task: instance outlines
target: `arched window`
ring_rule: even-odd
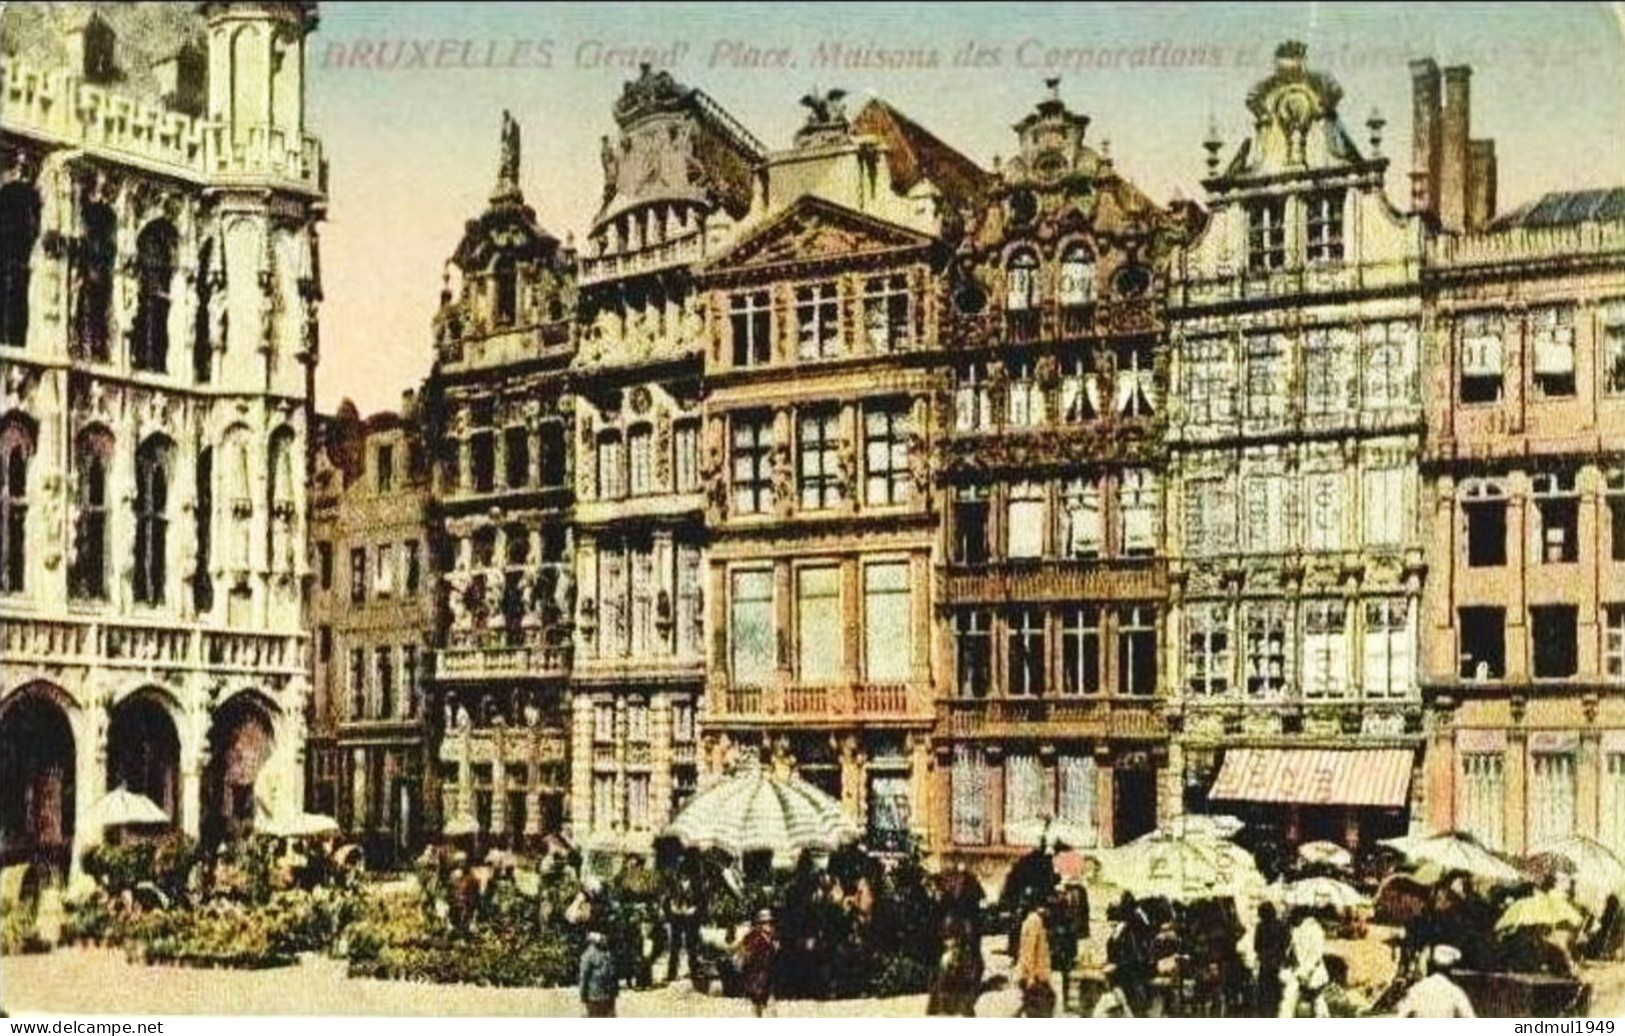
[[[77,512],[75,524],[74,559],[69,581],[70,595],[80,599],[103,600],[107,597],[106,561],[108,554],[108,474],[114,450],[114,437],[103,427],[85,429],[78,437],[75,452],[75,468],[77,476]]]
[[[28,467],[35,447],[34,431],[22,418],[12,416],[0,423],[0,593],[21,593],[24,589],[27,555]]]
[[[192,362],[194,380],[200,384],[211,382],[213,359],[213,321],[212,316],[219,301],[214,298],[216,291],[223,291],[223,285],[217,282],[212,242],[206,242],[201,253],[198,268],[196,310],[193,323]]]
[[[168,325],[171,302],[171,284],[175,270],[176,232],[166,221],[158,220],[147,226],[137,239],[138,281],[138,297],[136,319],[132,342],[132,365],[139,370],[162,372],[166,370],[169,340]]]
[[[1031,252],[1024,251],[1016,254],[1010,259],[1006,269],[1007,309],[1014,311],[1023,311],[1035,308],[1038,301],[1038,258]]]
[[[134,590],[136,602],[157,606],[164,602],[167,571],[168,502],[171,470],[171,450],[167,441],[157,435],[146,440],[136,452],[136,528]]]
[[[22,183],[13,183],[0,190],[0,345],[24,346],[27,337],[30,258],[38,232],[38,199],[32,188]]]
[[[612,430],[600,434],[597,446],[598,486],[598,498],[602,500],[619,499],[625,495],[625,487],[621,435]]]
[[[250,465],[248,429],[239,425],[227,430],[222,443],[221,469],[227,557],[229,566],[238,573],[247,572],[252,560],[252,525],[254,506]]]
[[[1061,261],[1058,294],[1060,303],[1064,306],[1082,306],[1092,301],[1095,293],[1095,265],[1089,251],[1083,245],[1072,245],[1064,253]]]
[[[79,355],[101,362],[109,360],[109,337],[114,266],[117,252],[116,233],[116,218],[112,209],[104,203],[87,204],[82,217],[83,229],[77,260],[77,289],[73,294],[77,301],[74,318],[74,344]]]
[[[495,290],[494,321],[499,327],[513,324],[517,319],[518,287],[517,267],[512,257],[502,257],[497,260],[494,270]]]
[[[196,463],[196,503],[194,511],[196,552],[196,568],[192,574],[194,607],[199,614],[207,613],[213,607],[212,556],[213,500],[213,469],[214,449],[206,446],[199,450]]]

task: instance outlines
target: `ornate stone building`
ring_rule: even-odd
[[[702,729],[707,768],[720,769],[734,751],[764,752],[839,798],[867,823],[870,846],[893,850],[924,834],[935,689],[932,609],[937,534],[929,471],[939,332],[943,225],[980,190],[982,171],[897,111],[876,99],[849,121],[839,91],[805,98],[811,115],[790,149],[769,155],[758,173],[752,204],[728,245],[697,270],[708,313],[703,444],[709,550],[705,599],[711,636]]]
[[[1183,224],[1116,173],[1109,156],[1084,142],[1088,118],[1066,108],[1052,79],[1049,96],[1015,126],[1018,153],[999,170],[984,204],[972,209],[950,273],[940,355],[949,389],[942,398],[936,456],[941,516],[937,668],[944,676],[937,706],[935,849],[997,869],[1037,841],[1043,817],[1066,823],[1077,839],[1104,846],[1148,832],[1178,797],[1158,796],[1158,775],[1169,767],[1159,671],[1167,567],[1162,543],[1166,366],[1160,300],[1168,254]]]
[[[0,835],[6,858],[48,859],[60,868],[101,837],[90,812],[106,792],[121,784],[154,800],[181,830],[211,838],[302,806],[303,729],[308,688],[303,607],[307,377],[316,357],[316,311],[320,295],[314,227],[323,214],[325,166],[304,125],[304,47],[316,23],[314,4],[267,2],[178,6],[7,5],[0,90],[0,170],[0,621]]]
[[[572,371],[577,456],[575,514],[577,602],[571,759],[572,832],[590,845],[645,851],[698,782],[697,710],[704,684],[704,493],[700,474],[701,384],[706,324],[692,268],[712,255],[750,204],[752,170],[763,148],[707,96],[646,67],[637,80],[627,83],[614,111],[618,135],[604,140],[604,198],[582,258],[578,319],[581,340]]]
[[[1493,219],[1494,189],[1469,180],[1465,192],[1441,183],[1435,203],[1444,232],[1430,243],[1425,277],[1430,307],[1429,417],[1424,496],[1431,519],[1423,637],[1430,724],[1428,820],[1436,828],[1466,830],[1496,849],[1522,855],[1578,832],[1625,852],[1625,598],[1625,190],[1559,192]],[[1466,69],[1447,69],[1442,141],[1446,159],[1466,134],[1468,83]],[[1463,193],[1488,197],[1476,213],[1445,208]],[[1439,73],[1422,65],[1416,69],[1419,95]]]
[[[399,413],[383,412],[362,420],[347,400],[334,417],[318,418],[310,491],[312,704],[307,751],[307,809],[336,818],[349,836],[363,845],[372,866],[390,866],[409,854],[426,829],[425,804],[439,806],[432,786],[436,768],[425,765],[424,670],[435,611],[425,540],[429,477],[419,431],[416,398],[408,391]]]
[[[428,716],[437,748],[443,831],[478,833],[492,842],[508,842],[561,829],[566,813],[569,718],[566,680],[571,668],[575,588],[569,519],[574,486],[569,443],[573,419],[565,387],[574,345],[574,255],[540,227],[520,188],[520,130],[504,112],[499,175],[488,208],[470,222],[447,268],[447,284],[434,322],[435,358],[425,390],[426,444],[434,472],[430,519],[439,603]]]
[[[1404,833],[1420,764],[1421,713],[1416,667],[1423,554],[1417,495],[1422,418],[1420,387],[1422,216],[1400,212],[1385,196],[1380,116],[1372,115],[1367,146],[1358,145],[1338,115],[1343,92],[1331,76],[1307,68],[1301,43],[1278,48],[1275,68],[1246,98],[1253,131],[1224,163],[1222,141],[1208,140],[1207,225],[1177,256],[1167,298],[1173,355],[1170,441],[1170,619],[1166,644],[1170,692],[1178,696],[1186,807],[1243,815],[1251,837],[1366,839]]]

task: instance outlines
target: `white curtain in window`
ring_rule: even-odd
[[[1536,850],[1572,835],[1575,829],[1576,795],[1576,755],[1572,752],[1532,752],[1530,756],[1531,779],[1528,810],[1529,848]]]
[[[1091,755],[1058,755],[1057,760],[1057,801],[1056,818],[1072,826],[1096,834],[1096,838],[1089,840],[1089,845],[1097,844],[1097,771],[1094,759]]]
[[[951,822],[953,842],[958,845],[983,845],[989,841],[987,818],[988,767],[984,753],[979,748],[958,744],[950,773],[951,795]]]
[[[1403,543],[1407,509],[1404,470],[1399,468],[1380,468],[1364,471],[1363,479],[1366,543],[1370,546],[1396,546]]]
[[[1493,851],[1504,847],[1504,755],[1500,752],[1471,752],[1460,754],[1460,772],[1457,793],[1457,825]]]
[[[839,589],[839,570],[833,567],[801,569],[798,578],[798,615],[799,677],[803,684],[829,684],[839,679],[843,657]]]
[[[1534,312],[1532,319],[1534,338],[1534,370],[1537,375],[1571,375],[1574,371],[1574,331],[1571,314],[1566,308],[1548,307]]]
[[[1035,558],[1041,556],[1043,548],[1044,501],[1041,487],[1028,483],[1013,486],[1008,506],[1008,543],[1007,556],[1013,558]]]
[[[1063,543],[1067,555],[1075,557],[1088,557],[1097,555],[1101,550],[1103,538],[1102,500],[1099,485],[1096,481],[1078,479],[1068,483],[1063,501],[1064,513]]]
[[[1464,327],[1461,346],[1462,375],[1472,377],[1501,376],[1503,367],[1502,354],[1503,346],[1502,333],[1499,321],[1489,318],[1469,318]]]
[[[911,625],[911,600],[908,562],[868,564],[864,570],[865,616],[865,677],[872,683],[900,682],[909,679],[912,650]]]
[[[1625,855],[1625,745],[1620,745],[1614,750],[1607,750],[1609,746],[1605,744],[1604,760],[1598,826],[1598,839],[1617,854]]]
[[[1044,795],[1044,777],[1042,763],[1036,755],[1011,753],[1005,757],[1005,843],[1015,845],[1032,844],[1030,840],[1025,842],[1011,837],[1011,829],[1023,823],[1027,824],[1049,812]]]
[[[1122,549],[1128,552],[1150,552],[1155,550],[1157,539],[1156,521],[1157,509],[1157,485],[1155,471],[1130,468],[1123,471],[1119,496],[1119,512]]]

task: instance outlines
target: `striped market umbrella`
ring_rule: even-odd
[[[1099,862],[1098,882],[1132,892],[1138,897],[1164,897],[1177,902],[1210,897],[1241,896],[1263,891],[1265,883],[1251,854],[1226,840],[1209,837],[1172,837],[1161,834],[1142,838],[1121,847],[1097,850],[1084,854]]]
[[[830,851],[857,840],[861,833],[837,800],[799,778],[775,776],[753,768],[726,777],[697,793],[665,831],[686,846],[701,849],[720,849],[736,857],[753,852],[771,852],[776,856],[792,856],[803,850]]]

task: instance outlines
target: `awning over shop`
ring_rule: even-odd
[[[1405,749],[1237,749],[1228,750],[1209,794],[1209,799],[1287,804],[1400,808],[1406,806],[1414,758],[1412,751]]]

